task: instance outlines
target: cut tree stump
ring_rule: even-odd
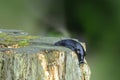
[[[47,37],[31,36],[24,32],[19,30],[7,30],[1,29],[0,32],[0,80],[90,80],[90,73],[91,75],[90,69],[86,61],[85,62],[84,64],[79,65],[78,59],[76,54],[71,50],[67,48],[63,47],[59,47],[52,45],[59,40],[63,39],[65,38]],[[86,50],[85,45],[82,43],[81,43],[84,47],[85,51]]]

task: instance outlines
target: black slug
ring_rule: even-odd
[[[77,54],[79,62],[79,64],[84,63],[84,60],[85,52],[82,45],[81,45],[78,41],[70,39],[63,39],[65,40],[61,40],[55,43],[54,45],[57,46],[61,46],[66,47],[72,50]]]

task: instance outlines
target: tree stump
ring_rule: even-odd
[[[77,60],[77,55],[71,50],[67,48],[63,47],[59,47],[52,45],[59,40],[63,39],[65,38],[47,37],[31,36],[26,33],[22,31],[16,30],[7,30],[1,29],[0,32],[0,80],[90,80],[90,69],[86,61],[85,62],[84,64],[79,65],[78,58]],[[86,50],[84,43],[83,45],[85,50]]]

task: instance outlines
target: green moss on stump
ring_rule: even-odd
[[[0,33],[0,46],[3,47],[8,47],[9,49],[9,47],[13,48],[11,47],[15,48],[24,47],[29,45],[30,44],[29,41],[30,40],[37,38],[37,36],[33,36],[27,35],[23,36],[25,35],[19,35],[17,36],[13,35],[9,35],[5,33]]]

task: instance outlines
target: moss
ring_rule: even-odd
[[[18,44],[18,46],[23,47],[24,46],[28,46],[29,44],[30,43],[26,40],[22,40],[24,41],[19,41]]]
[[[0,33],[0,47],[2,45],[4,47],[8,47],[9,46],[13,47],[13,45],[17,45],[17,47],[22,47],[30,45],[29,44],[29,40],[37,38],[37,36],[33,36],[27,35],[26,36],[22,35],[17,36],[5,34],[6,33]]]
[[[6,36],[8,36],[4,33],[0,33],[0,38],[2,38]]]

